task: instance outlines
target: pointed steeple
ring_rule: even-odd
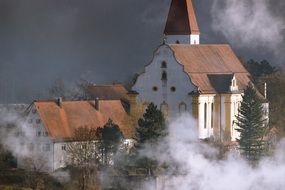
[[[167,42],[171,44],[173,43],[194,44],[199,44],[199,37],[200,33],[196,18],[196,17],[193,5],[192,0],[172,0],[168,15],[168,16],[165,28],[164,33],[167,37]]]

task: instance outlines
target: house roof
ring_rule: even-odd
[[[250,81],[250,75],[236,56],[230,46],[222,44],[220,45],[196,45],[178,44],[169,45],[174,52],[174,54],[178,62],[184,66],[184,71],[188,74],[192,81],[199,89],[203,93],[213,93],[222,92],[229,88],[231,75],[232,77],[234,73],[237,80],[237,84],[241,90],[245,89]]]
[[[193,5],[192,0],[172,0],[170,7],[166,24],[164,32],[165,35],[183,35],[196,34],[200,34],[199,28],[197,22]]]
[[[128,96],[127,94],[128,92],[124,86],[120,84],[115,84],[113,85],[99,85],[89,86],[88,89],[87,89],[90,96],[95,99],[96,98],[107,100],[122,100],[126,102],[128,102]]]
[[[128,116],[123,107],[120,100],[99,100],[99,111],[95,109],[95,101],[65,101],[61,103],[60,107],[57,102],[53,101],[44,101],[34,102],[35,107],[43,124],[47,130],[51,138],[55,140],[71,139],[75,129],[82,127],[87,127],[94,128],[103,127],[109,119],[112,119],[120,128],[125,138],[132,138],[135,130],[124,121]]]

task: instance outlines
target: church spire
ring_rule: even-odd
[[[192,0],[172,0],[168,15],[168,16],[165,28],[164,33],[167,37],[167,43],[171,44],[175,43],[190,44],[199,44],[199,37],[200,33],[196,18],[196,17],[193,5]]]

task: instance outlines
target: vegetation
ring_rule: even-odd
[[[265,134],[266,128],[267,126],[264,120],[263,112],[263,108],[259,96],[258,98],[256,91],[250,84],[244,91],[243,99],[239,108],[239,113],[237,116],[237,127],[238,125],[237,131],[240,132],[240,138],[238,139],[239,145],[243,155],[250,161],[255,161],[260,159],[264,152],[264,145],[263,138]]]
[[[112,164],[112,159],[111,159],[116,153],[120,145],[121,143],[122,145],[123,136],[122,132],[121,132],[119,127],[117,124],[113,123],[113,121],[109,119],[109,121],[105,124],[103,128],[98,128],[96,132],[96,134],[99,140],[99,148],[101,153],[102,163],[105,166],[110,165],[111,162]]]
[[[137,154],[139,157],[137,160],[137,166],[141,168],[145,168],[147,170],[148,174],[149,175],[153,176],[154,175],[154,171],[158,169],[158,163],[156,159],[157,155],[155,157],[156,151],[156,147],[161,140],[167,135],[165,118],[164,117],[162,112],[152,103],[150,103],[147,108],[144,114],[143,113],[143,117],[138,120],[138,126],[136,129],[136,139],[137,143],[136,144]],[[144,155],[145,154],[140,155],[140,152],[144,150],[146,146],[150,156]]]
[[[263,60],[260,62],[258,62],[252,59],[250,59],[245,65],[246,68],[250,73],[252,77],[254,82],[256,82],[262,77],[267,75],[271,75],[277,72],[278,71],[275,67],[271,66],[269,62],[267,60]]]
[[[264,92],[264,84],[267,83],[267,98],[269,102],[269,116],[270,118],[269,123],[269,127],[277,129],[280,137],[285,135],[285,124],[284,126],[285,121],[284,117],[285,113],[285,88],[279,88],[285,86],[285,76],[284,72],[280,69],[272,66],[269,62],[265,60],[258,62],[254,60],[250,60],[244,64],[247,69],[253,77],[255,85],[259,90],[260,92]]]

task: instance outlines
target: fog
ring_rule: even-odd
[[[155,148],[157,150],[161,150],[154,153],[147,149],[142,151],[142,155],[152,155],[152,159],[155,154],[161,163],[171,163],[175,162],[178,166],[178,171],[173,172],[173,175],[166,175],[160,176],[160,181],[165,181],[158,186],[162,190],[178,189],[181,190],[209,190],[224,190],[228,189],[235,190],[265,190],[269,189],[276,190],[283,189],[285,186],[284,175],[285,177],[285,156],[284,152],[285,146],[285,140],[281,140],[276,149],[275,154],[270,157],[266,157],[260,161],[259,165],[254,167],[241,157],[237,151],[232,151],[223,159],[216,159],[217,157],[218,150],[207,144],[202,143],[198,138],[196,123],[189,115],[185,115],[172,121],[169,126],[169,136]],[[147,183],[145,185],[145,189],[149,189],[151,185]],[[169,152],[165,148],[166,144],[170,147]]]

